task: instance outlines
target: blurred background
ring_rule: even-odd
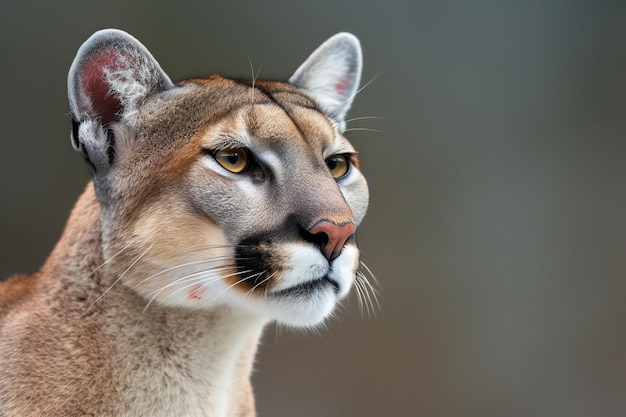
[[[381,307],[373,317],[361,313],[354,297],[342,308],[338,318],[314,333],[267,328],[254,377],[259,416],[341,417],[396,416],[452,417],[581,416],[626,416],[626,1],[430,1],[410,0],[218,2],[212,1],[16,1],[0,0],[0,130],[0,277],[38,269],[58,238],[70,209],[88,180],[87,169],[70,147],[66,73],[79,45],[98,28],[115,27],[129,31],[149,48],[173,80],[218,72],[237,77],[249,77],[249,57],[264,78],[286,79],[323,40],[339,31],[353,31],[362,41],[365,62],[363,83],[373,82],[358,95],[349,117],[381,117],[353,121],[348,127],[376,130],[352,130],[346,134],[360,151],[362,166],[371,186],[371,208],[358,234],[364,260],[381,282]]]

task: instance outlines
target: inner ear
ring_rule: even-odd
[[[119,30],[107,29],[95,33],[81,46],[73,62],[68,75],[68,93],[73,122],[72,143],[75,149],[83,155],[96,174],[104,173],[112,164],[119,147],[119,141],[114,133],[129,125],[144,103],[150,96],[174,87],[173,84],[147,49],[131,35]],[[132,139],[124,141],[126,149],[132,146]],[[128,131],[127,136],[133,138],[133,133]]]
[[[69,72],[68,82],[70,105],[74,119],[80,122],[87,120],[97,121],[102,125],[106,125],[133,113],[144,99],[150,95],[166,89],[173,88],[173,84],[147,49],[133,37],[125,32],[113,29],[107,29],[95,33],[80,48]]]
[[[346,33],[339,33],[329,39],[310,55],[308,59],[299,67],[288,81],[310,95],[327,115],[336,121],[342,131],[345,126],[345,116],[357,91],[360,79],[362,64],[362,54],[359,41],[354,35]]]
[[[111,87],[107,81],[105,72],[110,71],[119,71],[121,65],[116,61],[117,55],[112,51],[104,51],[100,56],[91,60],[83,67],[79,78],[84,92],[89,99],[88,103],[83,103],[83,112],[90,113],[94,116],[99,116],[102,125],[106,125],[112,122],[121,111],[121,102],[116,92],[112,91]]]

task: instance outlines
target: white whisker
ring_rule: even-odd
[[[376,285],[380,287],[381,285],[380,283],[369,267],[362,261],[360,261],[360,265],[366,270],[373,279]]]
[[[338,107],[338,108],[335,112],[330,115],[333,120],[337,115],[336,112],[341,111],[342,111],[343,105],[349,102],[355,98],[360,92],[366,88],[371,84],[379,77],[381,73],[379,72],[370,79],[367,83],[362,86],[351,95],[344,100]]]
[[[357,117],[346,120],[345,121],[346,124],[351,122],[359,120],[374,119],[380,119],[384,120],[388,119],[386,117],[370,116],[363,116],[361,117]]]
[[[259,282],[246,293],[246,297],[250,295],[256,288],[268,281],[276,274],[276,271],[275,271],[266,278]],[[266,270],[259,274],[259,276],[268,271]]]
[[[208,283],[218,281],[223,278],[221,275],[214,276],[209,279],[205,278],[206,275],[217,272],[238,268],[237,266],[229,265],[228,265],[206,269],[188,274],[181,277],[152,292],[154,295],[149,302],[151,302],[163,292],[169,288],[192,281],[194,286],[195,283],[202,282]],[[236,272],[227,276],[237,275],[237,272]],[[174,294],[179,291],[177,290],[170,295]]]
[[[355,282],[355,286],[360,307],[364,305],[367,311],[368,317],[377,316],[376,311],[381,309],[381,305],[378,297],[382,297],[380,293],[369,281],[363,271],[357,271]],[[374,281],[376,285],[380,287],[380,284],[370,269],[361,261],[360,263],[364,270],[367,271]],[[361,307],[361,311],[363,315],[363,311]]]
[[[372,298],[368,290],[365,282],[366,280],[363,275],[359,274],[358,276],[358,280],[360,284],[363,291],[365,304],[369,320],[371,318],[372,313],[374,317],[377,317]]]
[[[206,284],[210,284],[224,279],[233,276],[235,276],[241,273],[246,273],[251,271],[247,270],[245,271],[232,273],[224,276],[211,277],[210,279],[199,279],[192,283],[184,286],[167,295],[164,299],[160,300],[161,303],[165,301],[172,296],[178,293],[199,283]]]
[[[382,133],[382,131],[377,129],[367,128],[362,128],[357,127],[353,128],[348,128],[343,131],[345,133],[351,131],[366,131],[378,133]]]
[[[107,288],[90,306],[90,308],[94,305],[108,293],[125,275],[125,274],[129,272],[132,267],[136,265],[143,257],[154,245],[154,243],[153,243],[140,255],[136,258],[126,270]]]
[[[138,240],[136,239],[134,240],[133,240],[105,261],[92,271],[89,275],[90,276],[92,275],[115,258],[122,253],[131,246]]]
[[[364,275],[362,275],[363,281],[365,285],[369,288],[369,292],[372,296],[379,310],[381,309],[381,306],[378,297],[382,297],[379,292],[366,278]]]
[[[354,286],[356,291],[356,295],[360,311],[361,313],[362,318],[364,313],[363,296],[362,292],[361,283],[359,278],[357,275],[357,279],[355,281]]]
[[[252,61],[250,57],[248,57],[251,73],[252,78],[251,87],[249,95],[249,100],[252,104],[253,100],[253,97],[256,81],[260,72],[263,67],[264,63],[263,62],[256,73],[255,73]]]
[[[199,283],[210,284],[231,276],[237,275],[237,272],[223,276],[219,275],[216,277],[211,277],[210,279],[202,278],[194,278],[197,276],[218,270],[218,268],[211,269],[194,273],[180,278],[166,285],[158,290],[154,291],[154,295],[150,299],[146,305],[137,321],[137,324],[140,319],[145,313],[150,306],[162,292],[171,287],[177,285],[191,281],[193,282],[178,289],[168,295],[162,300],[159,301],[162,303],[170,297],[178,293]],[[223,267],[222,269],[234,268],[231,266],[229,267]],[[250,272],[248,271],[244,271],[243,273]]]
[[[133,290],[134,289],[152,279],[160,275],[182,268],[189,266],[215,262],[231,258],[227,256],[219,256],[217,257],[204,259],[190,262],[182,264],[163,270],[148,277],[133,286]]]
[[[237,280],[236,282],[226,288],[214,297],[211,301],[211,303],[215,302],[220,296],[230,289],[239,284],[242,282],[259,275],[260,274],[254,274],[254,275]],[[244,274],[250,272],[252,272],[252,270],[247,270],[239,273],[239,275]],[[237,274],[232,274],[235,275]]]

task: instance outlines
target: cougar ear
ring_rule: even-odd
[[[330,38],[314,51],[308,58],[295,72],[289,80],[291,84],[303,90],[315,100],[326,114],[338,123],[342,132],[345,127],[345,115],[350,107],[359,85],[362,65],[362,54],[359,41],[354,35],[347,33],[339,33]]]
[[[115,124],[120,121],[131,119],[144,99],[150,95],[173,87],[173,84],[147,49],[133,37],[123,31],[111,29],[95,32],[80,48],[70,68],[68,76],[68,93],[73,122],[72,142],[75,148],[85,156],[95,168],[110,161],[113,154]]]

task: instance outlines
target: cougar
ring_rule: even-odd
[[[286,82],[231,79],[216,75],[173,83],[147,49],[128,33],[110,29],[96,32],[80,47],[68,74],[68,91],[72,120],[71,144],[86,162],[93,177],[73,208],[62,236],[38,273],[15,276],[0,284],[0,416],[54,416],[255,416],[255,405],[250,379],[254,357],[264,326],[272,322],[297,327],[313,327],[325,322],[359,279],[359,252],[354,234],[368,207],[368,189],[353,147],[344,136],[347,113],[359,86],[362,63],[360,43],[353,34],[337,33],[314,51]]]

